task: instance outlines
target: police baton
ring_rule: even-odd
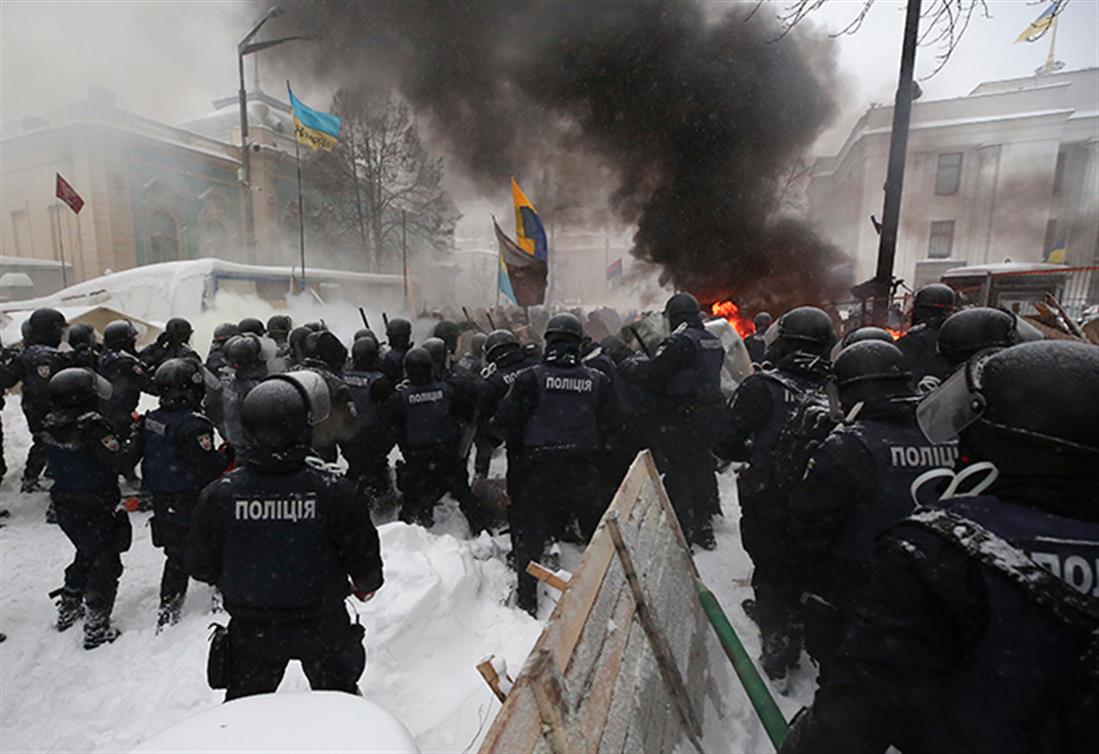
[[[389,323],[388,317],[386,312],[383,311],[382,314],[383,324],[386,330],[388,331]]]
[[[369,330],[373,330],[370,325],[366,313],[361,305],[358,309],[360,316],[365,328]]]
[[[462,310],[466,320],[476,327],[479,332],[484,332],[480,325],[471,317],[468,310],[466,306],[461,306]]]
[[[644,341],[641,337],[636,328],[630,325],[629,330],[637,341],[640,347],[646,356],[651,359],[652,358],[652,354]]]

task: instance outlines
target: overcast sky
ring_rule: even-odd
[[[45,114],[50,107],[84,98],[90,84],[115,91],[119,106],[158,121],[178,122],[209,112],[211,99],[236,93],[235,42],[249,29],[249,22],[263,6],[238,2],[64,2],[4,0],[0,3],[0,121],[9,122],[28,114]],[[922,84],[926,100],[964,95],[982,81],[1030,74],[1046,60],[1048,38],[1033,44],[1015,44],[1016,37],[1046,6],[1026,0],[989,0],[990,18],[976,18],[945,70]],[[891,103],[896,82],[905,3],[895,0],[879,0],[858,35],[837,38],[841,68],[850,82],[841,102],[844,111],[828,135],[818,145],[823,152],[836,149],[852,125],[871,102]],[[1057,42],[1057,57],[1071,68],[1099,66],[1099,0],[1071,0],[1064,13]],[[839,31],[858,11],[862,0],[833,0],[811,18],[826,30]],[[924,77],[934,68],[934,52],[924,48],[919,55],[919,73]],[[279,81],[265,81],[265,88],[277,94],[282,89]],[[777,13],[781,1],[761,9],[760,13]],[[739,4],[747,12],[754,0]]]

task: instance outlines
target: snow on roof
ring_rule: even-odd
[[[1057,109],[1016,113],[1007,113],[989,116],[979,116],[928,121],[920,121],[914,120],[911,125],[911,130],[916,130],[982,124],[1043,117],[1058,116],[1070,117],[1075,111],[1072,109]],[[892,125],[885,127],[865,130],[864,135],[890,134]]]
[[[994,275],[1009,273],[1030,272],[1038,272],[1047,271],[1052,273],[1065,272],[1066,268],[1061,265],[1042,263],[994,263],[996,264],[975,265],[953,268],[943,273],[943,278],[949,278]]]
[[[11,267],[35,267],[41,269],[55,269],[60,270],[63,266],[61,262],[57,260],[30,258],[20,257],[5,255],[0,255],[0,270]],[[71,269],[71,263],[66,263],[65,266]]]

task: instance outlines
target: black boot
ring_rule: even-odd
[[[65,631],[74,625],[85,613],[83,602],[83,597],[80,593],[68,591],[62,591],[57,602],[58,616],[55,626],[59,632]]]
[[[104,644],[112,642],[120,636],[120,631],[110,624],[111,608],[89,608],[84,628],[84,649],[89,650],[94,649]]]
[[[161,599],[158,615],[156,633],[160,634],[163,629],[169,626],[175,625],[179,622],[185,597],[182,593]]]

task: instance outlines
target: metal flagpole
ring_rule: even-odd
[[[407,211],[402,208],[401,213],[402,245],[403,288],[404,292],[404,302],[406,311],[410,304],[408,285],[407,235]]]
[[[56,207],[55,217],[57,228],[57,233],[63,283],[63,287],[67,289],[67,273],[64,249],[63,246],[63,229],[61,221],[61,217],[62,213],[61,204],[57,202]]]
[[[297,179],[299,214],[299,237],[300,253],[301,275],[301,291],[304,292],[306,288],[305,245],[305,220],[302,181],[302,171],[300,153],[300,145],[295,135],[295,151],[297,174]]]

